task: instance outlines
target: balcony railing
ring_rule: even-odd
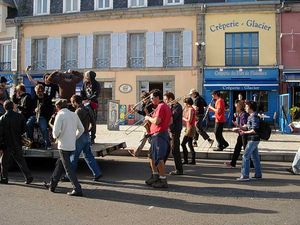
[[[39,71],[46,70],[47,68],[47,62],[46,60],[42,60],[40,61],[34,61],[33,64],[33,70]]]
[[[74,69],[78,69],[78,60],[74,59],[75,60],[64,60],[62,64],[62,69],[66,70],[71,69],[71,70]]]
[[[0,62],[0,71],[10,71],[11,69],[11,62]]]
[[[96,58],[95,63],[95,67],[98,68],[109,68],[110,66],[110,58]]]
[[[181,57],[177,56],[173,56],[171,57],[166,57],[165,60],[165,66],[168,67],[178,67],[182,66]]]
[[[144,57],[130,57],[129,60],[129,64],[131,68],[140,68],[144,67],[144,61],[145,63]]]

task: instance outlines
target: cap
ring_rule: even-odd
[[[195,89],[191,89],[189,93],[189,95],[193,95],[192,94],[197,92],[197,90]]]

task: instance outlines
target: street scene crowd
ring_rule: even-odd
[[[32,183],[34,179],[23,156],[22,145],[28,145],[32,147],[43,148],[50,151],[53,147],[53,142],[57,142],[57,148],[60,154],[50,181],[44,181],[44,186],[54,193],[59,181],[70,181],[73,187],[72,191],[66,194],[73,196],[82,196],[83,192],[76,175],[77,165],[81,152],[93,176],[93,180],[98,181],[102,176],[102,172],[92,153],[91,148],[95,141],[98,100],[101,85],[95,80],[96,74],[92,71],[88,71],[83,74],[79,72],[70,70],[63,72],[55,71],[50,74],[45,74],[42,81],[35,81],[29,73],[30,66],[27,70],[27,77],[35,87],[34,97],[27,93],[24,84],[19,84],[14,87],[14,94],[10,97],[7,90],[6,78],[1,77],[0,102],[1,117],[0,118],[1,184],[9,184],[8,167],[11,157],[15,160],[23,173],[26,185]],[[148,92],[142,92],[140,102],[134,106],[133,110],[144,117],[145,134],[138,147],[133,150],[129,150],[130,154],[137,157],[147,141],[151,144],[148,154],[151,171],[150,178],[144,182],[154,188],[168,188],[165,165],[171,152],[175,163],[175,170],[168,174],[177,176],[184,175],[183,164],[196,165],[196,153],[194,149],[200,136],[212,146],[215,140],[218,146],[213,151],[222,151],[229,146],[223,135],[223,129],[226,122],[225,114],[226,108],[224,100],[220,92],[216,91],[211,92],[212,100],[208,105],[203,97],[194,88],[185,96],[178,98],[171,92],[162,93],[158,88]],[[246,100],[240,94],[235,102],[235,111],[232,132],[238,133],[231,162],[225,162],[224,166],[234,168],[242,149],[244,150],[242,161],[241,174],[236,181],[248,181],[252,179],[258,180],[263,178],[258,147],[260,140],[268,140],[271,134],[270,128],[264,121],[258,109],[257,102]],[[210,137],[204,129],[209,113],[213,114],[215,124],[214,131],[215,137]],[[291,168],[286,169],[293,174],[300,174],[300,151],[298,151]],[[80,94],[76,94],[76,85],[83,80]],[[183,127],[185,132],[180,144],[180,137]],[[250,177],[250,168],[254,168],[254,175]],[[180,145],[183,151],[183,161],[180,152]],[[190,161],[187,145],[191,153]],[[54,98],[59,97],[53,105]],[[179,103],[182,99],[184,106]]]

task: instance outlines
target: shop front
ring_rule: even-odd
[[[227,122],[231,121],[233,117],[233,113],[235,112],[234,103],[238,98],[238,94],[242,94],[244,100],[253,100],[257,102],[259,111],[264,114],[266,120],[273,120],[273,116],[275,112],[278,112],[278,68],[206,68],[204,71],[204,94],[206,102],[211,102],[211,92],[215,90],[220,91],[225,101],[227,110]]]

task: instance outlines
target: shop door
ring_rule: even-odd
[[[288,126],[289,122],[290,124],[290,116],[289,109],[291,108],[290,101],[290,94],[283,94],[279,96],[279,103],[280,109],[279,118],[280,128],[283,133],[289,133],[291,132],[289,127]]]
[[[232,107],[231,112],[235,113],[236,112],[235,105],[235,101],[238,100],[239,96],[240,93],[242,97],[242,100],[246,100],[246,91],[233,91],[232,102]]]
[[[98,107],[98,111],[97,122],[103,124],[103,123],[105,124],[107,123],[108,109],[108,104],[109,100],[112,100],[112,83],[110,82],[100,82],[101,88],[100,95],[98,100],[99,104]]]
[[[149,91],[156,89],[159,89],[163,94],[164,88],[163,82],[149,82]]]

